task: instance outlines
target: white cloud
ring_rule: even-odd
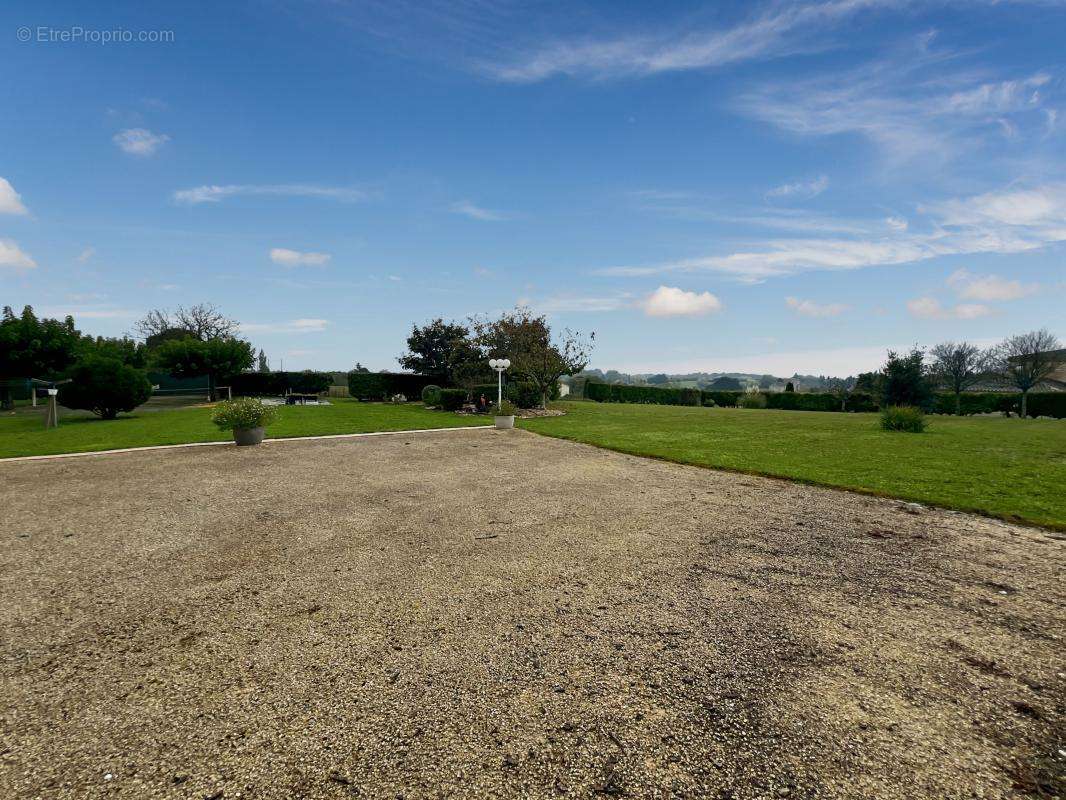
[[[827,176],[822,175],[810,180],[784,184],[771,189],[766,193],[766,197],[791,197],[812,198],[822,193],[828,188],[829,180]]]
[[[804,300],[793,297],[787,297],[785,301],[787,306],[793,310],[798,314],[804,316],[821,318],[837,316],[849,308],[843,304],[834,303],[826,304],[819,304],[810,300]]]
[[[1013,254],[1034,250],[1066,240],[1066,186],[1055,184],[1026,189],[1013,189],[928,205],[918,209],[924,216],[921,230],[878,227],[872,225],[863,235],[808,238],[780,238],[764,240],[756,248],[725,254],[694,257],[644,266],[619,266],[597,270],[597,275],[644,276],[677,272],[715,272],[731,275],[745,282],[761,281],[772,277],[816,270],[847,270],[873,266],[906,264],[948,255],[969,255],[983,253]]]
[[[153,155],[170,137],[165,134],[156,134],[146,128],[131,128],[120,131],[113,136],[114,143],[126,153],[142,157]]]
[[[79,254],[76,258],[76,262],[84,264],[85,263],[94,256],[96,252],[95,248],[91,246],[86,246]]]
[[[14,240],[8,239],[0,239],[0,268],[10,268],[19,271],[36,268],[37,264],[27,253],[22,250]]]
[[[216,203],[226,198],[241,195],[263,195],[317,197],[333,199],[348,202],[366,199],[366,192],[353,188],[320,186],[301,184],[280,184],[276,185],[204,185],[173,192],[173,201],[184,204]]]
[[[539,300],[535,300],[528,298],[520,298],[517,304],[534,308],[540,313],[550,314],[567,313],[601,313],[618,311],[633,305],[633,295],[629,293],[619,293],[612,295],[599,295],[585,296],[569,294],[558,295]]]
[[[274,248],[269,251],[272,262],[288,267],[307,266],[320,266],[326,264],[331,258],[331,254],[316,252],[304,252],[283,248]]]
[[[303,318],[274,323],[250,323],[241,325],[242,332],[253,333],[281,333],[296,334],[322,332],[326,330],[330,322],[324,319]]]
[[[961,304],[951,307],[945,307],[935,298],[926,296],[907,301],[907,308],[911,315],[918,318],[946,320],[950,319],[961,320],[971,320],[986,316],[992,313],[992,309],[986,305],[980,304]]]
[[[731,27],[655,35],[644,34],[610,39],[556,42],[505,62],[487,62],[480,65],[485,73],[500,81],[526,83],[540,81],[559,74],[601,79],[651,75],[680,70],[707,69],[753,60],[772,58],[821,48],[816,39],[819,32],[857,12],[875,7],[896,5],[899,0],[827,0],[813,3],[774,4],[768,11]]]
[[[21,201],[21,197],[8,180],[0,176],[0,214],[23,215],[27,215],[28,211]]]
[[[1001,140],[1005,129],[1014,140],[1009,146],[1027,148],[1032,140],[1047,135],[1047,115],[1039,113],[1047,100],[1039,90],[1050,78],[1042,72],[1021,79],[995,80],[977,70],[956,67],[957,53],[931,51],[928,36],[918,39],[913,49],[841,73],[836,71],[811,78],[776,80],[744,94],[737,101],[738,110],[747,115],[799,136],[857,135],[867,139],[894,165],[925,155],[933,163],[959,158]]]
[[[995,275],[975,275],[964,269],[958,269],[947,278],[947,285],[953,289],[964,299],[987,302],[1008,301],[1022,298],[1033,294],[1039,290],[1039,284],[1024,284],[1016,280],[1008,280]]]
[[[463,200],[452,204],[450,208],[452,212],[466,216],[473,219],[484,221],[504,221],[510,219],[510,215],[506,214],[502,212],[480,207],[469,201]]]
[[[660,286],[647,297],[643,304],[646,315],[656,317],[701,316],[722,310],[722,305],[718,298],[709,292],[698,293],[691,291],[686,291],[676,287]]]
[[[889,228],[895,231],[905,231],[908,229],[909,225],[908,221],[900,217],[892,216],[888,216],[884,222]]]

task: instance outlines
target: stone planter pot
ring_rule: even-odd
[[[263,441],[265,434],[265,427],[257,427],[248,429],[233,429],[234,440],[237,446],[251,446],[258,445]]]
[[[496,429],[513,429],[514,427],[515,416],[511,415],[509,416],[495,416],[494,419]]]

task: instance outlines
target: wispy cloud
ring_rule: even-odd
[[[17,271],[21,271],[36,268],[37,264],[31,256],[20,248],[18,244],[12,239],[0,239],[0,268],[7,268]]]
[[[847,72],[771,82],[740,95],[735,105],[741,113],[800,136],[858,135],[871,142],[890,163],[899,164],[923,155],[949,161],[1003,139],[1005,133],[1023,148],[1031,138],[1045,135],[1048,117],[1043,113],[1050,76],[1044,72],[1004,79],[958,65],[956,53],[932,50],[928,36],[919,38],[912,49],[881,60],[861,65]]]
[[[821,304],[814,301],[796,298],[797,297],[787,297],[785,301],[787,306],[799,315],[810,317],[821,318],[838,316],[848,308],[846,305],[837,303]]]
[[[116,133],[112,138],[113,142],[122,150],[128,154],[143,157],[151,156],[165,143],[171,138],[165,134],[157,134],[145,128],[129,128]]]
[[[766,192],[767,198],[787,198],[791,197],[812,198],[821,194],[828,188],[829,180],[827,176],[821,175],[814,179],[784,184],[773,188]]]
[[[366,199],[367,195],[363,190],[347,187],[336,187],[299,184],[253,185],[206,185],[175,191],[172,199],[179,204],[217,203],[226,198],[237,196],[252,196],[257,195],[311,197],[333,199],[345,202],[351,202]]]
[[[979,275],[973,274],[964,269],[958,269],[947,278],[947,285],[956,291],[962,299],[986,302],[994,302],[1016,300],[1033,294],[1041,289],[1038,283],[1024,284],[1017,280],[1009,280],[996,275]]]
[[[325,331],[331,322],[325,319],[304,318],[274,323],[242,323],[240,331],[248,333],[269,333],[294,334],[313,333]]]
[[[592,295],[588,296],[571,294],[562,294],[540,299],[525,297],[518,299],[517,305],[535,308],[538,312],[547,314],[570,313],[601,313],[618,311],[632,306],[634,301],[634,295],[626,292],[607,295]]]
[[[844,270],[883,265],[906,264],[948,255],[965,255],[983,253],[1021,253],[1066,240],[1066,185],[1046,185],[1028,189],[1012,188],[971,197],[928,204],[919,209],[923,223],[920,230],[882,227],[880,235],[767,239],[755,248],[730,253],[694,257],[645,266],[622,266],[596,270],[597,274],[634,277],[679,272],[715,272],[733,276],[744,281],[758,281],[777,276],[817,270]]]
[[[450,208],[452,212],[466,216],[470,218],[482,221],[504,221],[511,219],[511,215],[503,212],[490,209],[479,206],[467,200],[464,200],[453,203]]]
[[[81,264],[85,264],[95,255],[96,251],[94,247],[90,246],[85,246],[76,258],[76,261]]]
[[[970,320],[980,318],[991,314],[992,310],[989,306],[982,304],[963,304],[947,307],[934,297],[924,296],[907,302],[907,308],[912,316],[925,319],[952,320]]]
[[[742,62],[772,58],[820,49],[825,46],[823,31],[857,13],[885,6],[899,6],[899,0],[830,0],[823,2],[770,5],[768,9],[733,26],[682,32],[671,30],[657,34],[594,39],[556,41],[510,59],[484,62],[479,65],[484,73],[499,81],[522,83],[536,82],[558,75],[600,79],[639,77],[684,70],[709,69]]]
[[[0,177],[0,214],[21,215],[27,215],[28,211],[22,202],[19,194],[7,179]]]
[[[269,254],[272,261],[277,264],[288,267],[309,266],[320,266],[326,264],[331,258],[330,254],[318,252],[303,252],[285,248],[272,248]]]
[[[654,317],[688,317],[701,316],[722,311],[722,304],[716,296],[706,291],[699,293],[662,285],[649,295],[642,304],[646,315]]]

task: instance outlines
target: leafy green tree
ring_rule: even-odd
[[[257,358],[257,372],[264,373],[270,372],[269,364],[265,353],[263,349],[260,349]]]
[[[446,323],[440,317],[421,327],[413,324],[411,334],[407,340],[408,351],[397,359],[404,369],[426,375],[446,375],[454,382],[459,382],[472,370],[480,376],[485,374],[486,367],[482,354],[471,340],[469,327],[457,322]]]
[[[58,402],[68,408],[89,410],[104,419],[113,419],[121,412],[129,412],[148,400],[153,389],[144,371],[125,364],[120,359],[89,354],[66,373],[71,382],[62,384],[59,388]]]
[[[932,406],[933,396],[932,386],[924,366],[924,352],[916,346],[908,353],[902,355],[892,351],[888,352],[886,363],[882,371],[884,376],[882,391],[882,407],[897,406],[911,406],[927,410]]]
[[[716,391],[743,391],[743,386],[740,381],[736,378],[728,376],[720,376],[709,384],[708,389]]]
[[[790,380],[786,383],[785,392],[790,393],[795,393],[795,385],[793,381]]]
[[[250,368],[255,360],[252,346],[246,341],[234,338],[215,338],[204,341],[190,337],[168,341],[160,345],[154,355],[157,365],[179,377],[189,377],[208,376],[209,392],[211,400],[216,399],[216,388],[220,380],[228,378]]]
[[[139,369],[147,368],[148,358],[148,347],[127,336],[119,338],[86,335],[81,337],[77,350],[77,356],[79,360],[92,356],[116,359],[129,366]]]
[[[541,407],[545,407],[560,377],[578,373],[587,366],[594,338],[592,333],[587,341],[578,333],[568,330],[554,337],[545,316],[536,316],[528,308],[520,307],[494,320],[474,320],[475,342],[484,352],[484,358],[506,358],[511,361],[510,374],[518,381],[524,381],[533,385],[540,396]]]
[[[75,359],[80,336],[74,325],[73,317],[68,316],[62,321],[51,319],[37,319],[31,306],[26,305],[20,316],[16,316],[11,308],[5,306],[0,317],[0,408],[9,409],[14,406],[9,382],[17,379],[36,378],[44,379],[54,377],[68,367]]]
[[[883,374],[877,371],[861,373],[857,376],[853,392],[858,393],[863,393],[868,394],[875,398],[880,398],[883,394],[883,382],[884,378]]]

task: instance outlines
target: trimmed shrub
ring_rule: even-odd
[[[493,404],[492,409],[492,414],[495,416],[515,416],[518,412],[518,408],[508,400],[504,399],[501,404]]]
[[[884,409],[881,414],[880,427],[887,431],[900,431],[918,433],[924,432],[926,425],[925,416],[921,409],[913,406],[891,406]]]
[[[746,392],[741,394],[737,402],[738,407],[749,409],[763,409],[767,408],[767,396],[759,392]]]
[[[234,430],[249,429],[268,426],[276,418],[277,408],[263,404],[258,398],[244,397],[231,401],[224,401],[217,405],[212,416],[212,420],[216,426],[223,430]]]
[[[1048,392],[1046,393],[1030,393],[1027,400],[1027,414],[1032,417],[1045,416],[1061,419],[1066,418],[1066,392]],[[1019,398],[1015,397],[1016,402],[1020,402]]]
[[[121,412],[128,412],[147,401],[153,390],[145,372],[126,365],[117,359],[95,356],[90,356],[77,363],[66,375],[73,381],[59,387],[58,402],[67,408],[89,410],[104,419],[113,419]]]
[[[384,400],[396,394],[403,394],[408,397],[420,397],[423,388],[429,385],[442,385],[448,383],[444,375],[423,375],[408,373],[366,373],[353,371],[348,374],[348,384],[350,396],[362,400]]]
[[[443,410],[450,411],[456,411],[461,409],[467,398],[467,394],[466,390],[460,389],[442,389],[440,392],[440,406]]]
[[[422,388],[421,397],[423,403],[428,406],[440,406],[441,387],[433,384],[429,384]]]

